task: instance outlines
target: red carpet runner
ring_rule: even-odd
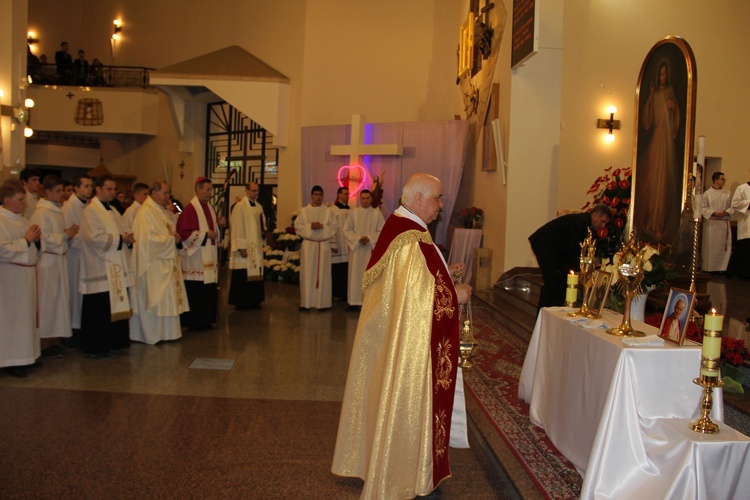
[[[473,368],[464,372],[467,389],[472,393],[502,439],[511,450],[517,460],[543,495],[548,498],[560,499],[579,498],[582,479],[570,462],[565,459],[549,440],[542,429],[531,424],[529,418],[529,406],[518,399],[518,382],[528,344],[503,326],[485,309],[475,306],[473,310],[474,333],[479,345]]]

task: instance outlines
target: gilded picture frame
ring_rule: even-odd
[[[696,293],[688,290],[676,288],[671,288],[667,301],[659,331],[659,336],[667,341],[681,346],[683,345],[695,299]]]
[[[587,303],[588,307],[600,316],[603,311],[610,288],[612,273],[601,270],[596,270],[593,277],[594,282],[589,291]]]
[[[642,65],[637,82],[635,96],[633,193],[630,211],[629,228],[638,240],[657,246],[672,245],[678,235],[682,210],[687,194],[688,176],[692,174],[694,129],[697,82],[696,64],[692,49],[684,39],[674,36],[667,36],[658,41],[649,52]]]

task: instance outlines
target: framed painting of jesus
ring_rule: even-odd
[[[636,94],[633,192],[630,225],[637,238],[654,246],[673,244],[678,233],[682,208],[686,197],[688,176],[692,173],[694,124],[696,92],[696,64],[692,50],[687,42],[679,37],[667,36],[656,43],[643,62],[636,87]]]

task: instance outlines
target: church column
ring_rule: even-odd
[[[8,106],[17,106],[22,105],[25,98],[25,87],[21,85],[22,78],[26,73],[26,49],[28,6],[28,0],[0,0],[0,88],[4,94],[0,100],[0,104]],[[23,133],[23,126],[13,123],[10,117],[2,116],[0,123],[1,150],[0,179],[16,174],[25,166],[25,139]]]

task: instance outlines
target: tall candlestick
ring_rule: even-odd
[[[704,330],[701,360],[700,378],[696,378],[693,382],[703,388],[703,394],[701,400],[701,417],[689,424],[690,428],[697,432],[710,434],[720,432],[719,425],[712,422],[709,416],[713,405],[712,396],[713,387],[723,387],[723,382],[718,378],[719,372],[719,365],[721,354],[721,331],[723,320],[723,316],[717,314],[713,309],[710,314],[706,315],[704,321]]]

